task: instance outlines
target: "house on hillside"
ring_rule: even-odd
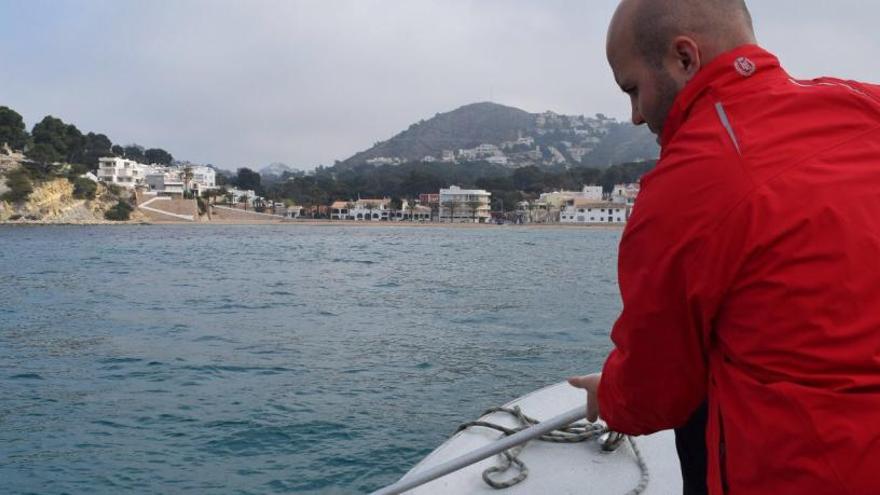
[[[104,157],[99,159],[98,179],[102,182],[115,184],[130,189],[140,186],[145,184],[147,172],[150,172],[149,166],[141,164],[133,160],[116,157]]]

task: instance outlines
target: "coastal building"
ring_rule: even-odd
[[[225,197],[228,204],[245,204],[251,207],[263,202],[263,198],[257,195],[254,190],[243,190],[235,188],[227,188]]]
[[[162,195],[183,195],[184,191],[184,183],[179,174],[166,172],[159,170],[152,170],[146,175],[145,184],[151,192]]]
[[[432,193],[424,193],[420,194],[418,200],[420,205],[429,206],[433,204],[439,204],[440,200],[440,195]]]
[[[205,166],[189,166],[192,177],[189,185],[191,190],[197,194],[200,194],[205,191],[217,189],[216,180],[216,172],[213,168]]]
[[[636,198],[640,191],[640,184],[636,183],[632,183],[628,184],[619,184],[615,185],[612,191],[611,198],[612,202],[617,203],[630,205],[630,206],[634,205]]]
[[[583,199],[572,199],[567,202],[560,215],[560,222],[564,224],[567,223],[578,223],[583,224],[598,223],[625,224],[627,220],[627,213],[628,207],[624,204],[617,204],[609,202],[599,202]]]
[[[286,205],[283,209],[279,209],[279,214],[287,218],[296,219],[302,217],[303,208],[298,205]]]
[[[145,183],[148,167],[135,161],[128,159],[116,157],[104,157],[99,159],[99,164],[97,177],[102,182],[115,184],[127,188],[132,189]]]
[[[542,193],[537,203],[540,205],[546,205],[555,208],[561,208],[567,202],[574,199],[581,199],[595,202],[599,202],[603,200],[603,190],[602,186],[588,185],[583,187],[581,191],[556,191],[549,193]]]
[[[390,198],[383,198],[381,199],[362,199],[352,202],[352,206],[349,210],[348,216],[352,219],[362,221],[376,221],[389,220],[391,212],[390,207]]]
[[[353,202],[345,201],[336,201],[331,204],[330,211],[330,218],[333,220],[350,220],[354,219],[350,216],[350,211],[354,206]]]
[[[439,217],[441,222],[460,223],[464,222],[485,223],[491,218],[490,205],[491,193],[481,189],[463,189],[454,185],[446,189],[441,189],[439,193]]]

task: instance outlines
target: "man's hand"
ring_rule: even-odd
[[[568,383],[574,387],[586,390],[587,394],[587,415],[586,417],[589,422],[593,422],[597,421],[599,414],[599,406],[597,393],[601,379],[601,373],[594,374],[576,377],[572,377],[568,379]]]

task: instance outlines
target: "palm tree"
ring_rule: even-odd
[[[190,188],[189,186],[192,179],[194,175],[193,170],[191,166],[186,166],[182,172],[181,177],[184,183],[184,188],[185,192],[189,192]]]
[[[407,204],[407,209],[409,210],[410,216],[410,221],[412,222],[416,221],[414,216],[416,208],[416,204],[414,199],[410,199]]]
[[[444,205],[448,210],[449,214],[449,219],[450,223],[455,223],[455,214],[457,210],[459,205],[458,201],[452,199],[445,202]],[[442,214],[441,216],[441,222],[442,220]]]
[[[472,217],[472,222],[475,223],[478,221],[476,219],[477,211],[483,204],[480,200],[475,199],[471,199],[466,203],[468,207],[471,211]]]

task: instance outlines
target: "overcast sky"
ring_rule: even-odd
[[[48,113],[74,124],[81,130],[106,133],[115,143],[163,147],[177,158],[232,169],[243,166],[258,168],[275,161],[304,169],[341,160],[403,130],[414,122],[473,102],[492,101],[534,112],[549,110],[569,114],[604,113],[624,120],[629,114],[627,99],[616,88],[604,58],[605,29],[617,0],[0,0],[0,104],[21,112],[29,128]],[[799,77],[827,75],[880,82],[880,4],[871,0],[751,0],[759,42],[779,55],[790,72]]]

